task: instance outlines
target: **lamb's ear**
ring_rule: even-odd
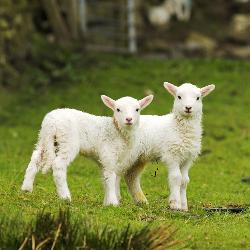
[[[178,87],[170,83],[166,82],[164,82],[164,86],[169,93],[175,97],[176,95],[177,89]]]
[[[115,109],[115,100],[114,100],[111,98],[105,95],[101,95],[101,98],[104,104],[108,107],[113,110]]]
[[[139,101],[139,105],[140,103],[141,110],[148,106],[152,101],[154,97],[153,95],[149,95],[144,98],[140,100]]]
[[[203,98],[204,97],[208,95],[210,93],[215,89],[215,85],[211,84],[212,85],[208,85],[204,87],[203,87],[199,90],[201,90],[201,94]]]

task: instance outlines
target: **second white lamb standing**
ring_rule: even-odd
[[[59,197],[63,199],[71,200],[71,197],[67,182],[67,169],[69,165],[79,153],[93,158],[101,165],[104,180],[105,192],[104,205],[118,205],[120,196],[120,178],[126,171],[136,161],[138,154],[135,149],[138,149],[136,140],[137,138],[136,133],[138,129],[140,117],[140,111],[150,104],[153,99],[152,95],[146,97],[140,100],[137,100],[131,97],[125,97],[115,100],[103,95],[101,97],[104,104],[114,111],[114,117],[97,116],[76,110],[72,109],[58,109],[51,112],[46,115],[42,123],[38,141],[26,171],[25,177],[22,186],[21,190],[32,192],[35,177],[38,171],[45,173],[51,168]]]
[[[187,211],[188,209],[186,194],[187,186],[189,179],[188,173],[192,163],[199,154],[201,149],[202,129],[202,99],[216,88],[213,84],[202,88],[199,88],[189,83],[186,83],[178,87],[170,83],[163,83],[166,89],[174,98],[174,103],[172,113],[161,116],[142,115],[141,117],[138,137],[139,140],[138,159],[135,165],[127,171],[125,178],[130,191],[136,203],[146,203],[147,199],[143,193],[140,184],[140,176],[147,161],[161,160],[168,168],[168,175],[170,191],[169,203],[172,210],[182,210]]]

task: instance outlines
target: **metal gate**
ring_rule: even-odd
[[[112,51],[117,52],[122,52],[137,53],[136,25],[135,0],[118,0],[114,1],[108,0],[79,0],[79,14],[80,18],[79,22],[81,31],[85,39],[86,48],[90,50]]]

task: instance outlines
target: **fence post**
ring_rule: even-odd
[[[135,14],[135,0],[127,0],[128,18],[127,23],[128,21],[128,49],[130,53],[136,53],[137,51],[136,31]]]
[[[79,0],[79,10],[80,22],[80,26],[81,30],[84,35],[87,33],[87,7],[86,0]]]

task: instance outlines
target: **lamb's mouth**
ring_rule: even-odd
[[[129,122],[128,122],[124,124],[130,126],[134,124]]]
[[[186,110],[185,113],[190,114],[193,112],[189,110]]]

